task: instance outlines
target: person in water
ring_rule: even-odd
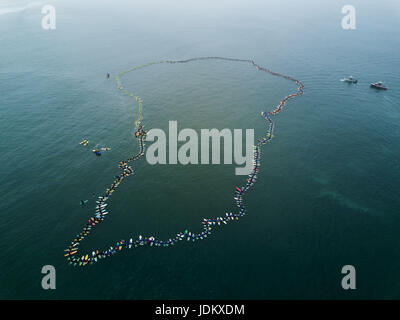
[[[82,200],[81,199],[80,203],[82,206],[86,204],[86,201]]]

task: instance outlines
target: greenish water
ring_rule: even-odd
[[[320,7],[318,1],[287,1],[269,5],[262,1],[207,3],[173,2],[169,4],[120,1],[53,1],[57,11],[57,30],[41,30],[40,4],[21,10],[29,1],[3,1],[3,8],[21,8],[10,13],[0,10],[0,178],[0,250],[0,298],[76,299],[236,299],[315,298],[319,299],[400,298],[399,204],[400,112],[399,4],[395,1],[380,1],[378,13],[375,1],[353,1],[357,11],[357,30],[345,31],[340,27],[342,1],[332,1]],[[259,64],[301,80],[305,86],[305,94],[288,102],[283,112],[276,117],[275,139],[263,148],[258,182],[245,197],[248,215],[238,223],[223,227],[206,240],[165,249],[146,247],[127,251],[89,267],[75,268],[67,265],[62,252],[93,212],[94,200],[91,193],[102,194],[119,170],[116,164],[137,151],[137,142],[132,136],[137,109],[133,101],[118,90],[113,77],[122,70],[151,61],[192,58],[200,56],[223,56],[254,60]],[[144,99],[144,122],[147,128],[168,128],[168,120],[177,120],[179,128],[254,128],[258,138],[266,125],[259,111],[270,110],[284,97],[297,89],[293,83],[255,70],[244,63],[204,61],[180,65],[157,65],[125,75],[124,86]],[[143,234],[165,238],[185,229],[200,230],[201,218],[217,216],[234,209],[233,186],[242,184],[246,177],[234,176],[234,165],[185,166],[179,165],[149,166],[144,159],[135,163],[136,174],[123,182],[109,202],[110,214],[81,245],[83,249],[106,248],[116,241]],[[357,272],[357,291],[348,292],[341,289],[341,267],[347,264],[355,265]],[[41,268],[49,263],[57,269],[57,290],[41,290]],[[77,143],[87,137],[91,146],[111,146],[112,150],[98,158]],[[383,80],[390,87],[387,92],[369,89],[369,82]],[[360,79],[357,85],[348,85],[338,80],[351,74]],[[89,199],[90,204],[83,208],[79,206],[80,199]],[[103,78],[110,71],[112,79]]]

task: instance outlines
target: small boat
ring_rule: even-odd
[[[377,89],[382,90],[387,90],[387,86],[386,88],[380,80],[379,82],[375,83],[371,83],[370,86]]]
[[[359,81],[352,76],[350,76],[347,78],[341,79],[342,82],[352,83],[356,83]]]

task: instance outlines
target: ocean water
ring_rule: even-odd
[[[400,40],[398,36],[400,12],[399,1],[353,1],[357,16],[357,30],[341,29],[341,9],[346,1],[237,1],[204,2],[200,1],[80,1],[0,1],[0,235],[0,299],[197,299],[391,299],[400,297],[399,194],[400,170]],[[201,56],[220,56],[254,60],[259,64],[298,79],[305,84],[304,95],[291,100],[276,118],[275,140],[263,147],[259,180],[245,197],[248,215],[237,223],[228,224],[203,241],[166,248],[145,247],[126,251],[86,268],[74,268],[66,263],[63,251],[93,213],[94,201],[92,194],[101,195],[119,171],[118,162],[136,153],[139,143],[132,137],[137,111],[134,101],[117,90],[115,75],[121,71],[147,62],[171,59],[181,60]],[[125,75],[123,85],[144,100],[144,123],[147,128],[168,128],[168,120],[178,120],[178,128],[255,129],[256,137],[261,136],[265,127],[260,111],[271,110],[282,98],[296,90],[294,83],[255,70],[245,63],[209,61],[178,65],[156,65]],[[200,230],[201,218],[219,216],[234,209],[234,185],[241,185],[246,177],[234,175],[234,165],[150,165],[142,159],[134,163],[135,175],[124,181],[109,201],[110,215],[82,243],[82,249],[105,249],[117,240],[146,235],[168,238],[185,229]],[[357,290],[344,291],[341,287],[341,267],[350,264],[357,269]],[[41,6],[52,3],[57,11],[57,30],[41,29]],[[52,264],[57,270],[57,290],[41,289],[41,267]],[[390,87],[386,92],[369,89],[369,82],[382,80]],[[96,158],[89,150],[95,146],[109,146],[113,149]],[[338,80],[352,74],[360,81],[355,85],[349,85]],[[88,149],[78,145],[83,137],[90,141]],[[79,205],[80,199],[90,200],[86,208]],[[108,81],[103,75],[108,72],[112,75]]]

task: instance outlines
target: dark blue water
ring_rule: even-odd
[[[262,1],[174,2],[82,1],[52,1],[57,11],[57,30],[41,30],[41,2],[4,1],[0,7],[0,175],[1,179],[0,210],[1,257],[0,262],[0,298],[178,299],[353,298],[400,298],[399,204],[400,112],[399,4],[395,1],[353,1],[357,11],[357,30],[346,31],[341,28],[341,9],[346,1],[331,1],[322,5],[319,1],[281,1],[277,4],[266,4]],[[249,214],[238,223],[225,226],[206,240],[191,244],[183,243],[168,249],[146,247],[125,252],[86,268],[74,268],[66,263],[63,251],[93,212],[94,200],[91,193],[102,194],[119,172],[118,162],[137,152],[138,144],[132,135],[137,114],[136,104],[118,90],[114,78],[121,71],[147,62],[168,59],[185,59],[199,56],[224,56],[254,60],[259,64],[301,80],[305,86],[305,94],[288,102],[283,112],[276,117],[275,139],[263,148],[259,180],[245,198]],[[177,120],[179,129],[188,128],[254,128],[258,138],[266,127],[259,111],[271,110],[282,98],[296,90],[294,83],[259,72],[243,63],[203,61],[182,65],[157,65],[124,76],[124,86],[144,99],[144,122],[147,128],[168,128],[168,120]],[[234,209],[233,186],[243,184],[245,177],[234,176],[234,165],[149,166],[144,159],[135,163],[136,174],[123,182],[109,203],[111,213],[82,244],[83,249],[106,248],[116,241],[144,234],[167,238],[187,228],[199,232],[201,218],[219,216]],[[341,289],[341,267],[348,264],[355,265],[357,272],[357,290],[349,292]],[[49,263],[57,269],[57,290],[41,290],[41,268]],[[382,80],[390,87],[386,92],[369,89],[369,82]],[[97,159],[89,150],[96,146],[111,146],[111,150]],[[360,81],[355,85],[348,85],[338,80],[352,74]],[[83,137],[91,143],[86,149],[78,144]],[[83,208],[79,206],[80,199],[89,199],[89,205]],[[106,71],[112,75],[110,81],[104,78]]]

